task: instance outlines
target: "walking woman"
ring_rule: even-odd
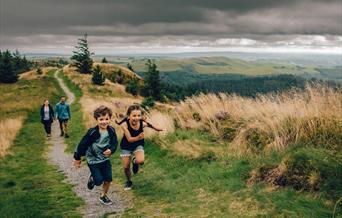
[[[41,106],[40,113],[41,121],[44,125],[44,128],[47,135],[47,137],[51,137],[51,125],[54,119],[55,119],[54,115],[54,111],[52,107],[51,105],[50,107],[49,100],[47,99],[45,99],[43,105]]]

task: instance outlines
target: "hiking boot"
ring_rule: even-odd
[[[88,179],[87,186],[88,189],[91,190],[93,189],[95,185],[94,182],[92,175],[90,174]]]
[[[125,191],[130,190],[131,190],[133,185],[132,181],[127,181],[124,187],[124,189]]]
[[[99,199],[102,204],[107,205],[111,205],[112,203],[112,201],[105,195],[99,198]]]
[[[65,138],[69,138],[69,135],[67,134],[65,134]]]
[[[60,136],[62,136],[60,137],[64,136],[64,132],[61,132]]]
[[[136,158],[134,156],[132,159],[132,170],[134,174],[137,174],[139,170],[139,164],[136,164],[135,162]]]

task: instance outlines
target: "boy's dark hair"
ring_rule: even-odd
[[[103,106],[101,106],[96,109],[95,108],[94,114],[94,118],[97,119],[101,116],[105,116],[107,113],[111,119],[112,115],[112,111],[111,109],[107,107],[102,105]]]

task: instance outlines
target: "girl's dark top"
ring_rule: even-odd
[[[124,150],[134,151],[138,146],[144,146],[144,139],[139,140],[134,142],[128,142],[128,141],[125,135],[124,135],[121,141],[120,147]],[[139,134],[143,132],[143,122],[144,121],[140,120],[140,126],[138,130],[133,129],[130,125],[129,120],[126,120],[127,126],[130,133],[131,137],[135,137],[139,135]]]
[[[52,123],[55,115],[53,108],[52,107],[52,105],[51,107],[49,103],[48,107],[49,105],[49,115],[50,119],[49,119]],[[43,122],[44,118],[44,105],[42,105],[40,109],[40,114],[41,122]]]

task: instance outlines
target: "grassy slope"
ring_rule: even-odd
[[[183,157],[169,150],[161,149],[157,140],[148,140],[146,144],[146,163],[143,168],[143,172],[134,177],[134,207],[126,212],[124,217],[149,217],[153,216],[172,217],[199,217],[203,216],[224,217],[254,217],[258,216],[275,217],[331,217],[334,203],[313,193],[299,192],[289,188],[282,188],[278,190],[271,190],[262,183],[249,187],[245,184],[250,172],[257,164],[265,162],[263,157],[252,159],[239,159],[232,157],[215,158],[209,154],[195,159]],[[197,139],[192,133],[184,131],[181,137],[189,139]],[[272,163],[281,160],[281,155],[276,155],[266,160]],[[114,169],[114,175],[123,181],[121,169]],[[113,164],[118,166],[121,162],[115,158]],[[209,139],[208,144],[213,143]]]
[[[250,62],[242,60],[237,59],[233,59],[222,57],[204,57],[200,58],[176,59],[157,59],[156,63],[160,72],[166,72],[183,71],[206,74],[239,74],[252,76],[253,75],[259,75],[282,74],[289,74],[302,75],[307,73],[312,74],[316,74],[320,73],[314,68],[309,66],[304,67],[288,64],[280,64],[264,63]],[[146,71],[145,60],[137,60],[132,62],[133,68],[138,71]]]
[[[2,217],[82,217],[77,209],[83,203],[73,192],[70,185],[63,182],[64,176],[58,173],[55,167],[47,163],[45,156],[48,146],[45,142],[45,134],[38,115],[38,108],[27,111],[28,116],[10,151],[14,155],[10,155],[0,160],[0,196],[0,213]],[[47,95],[50,95],[50,99],[52,103],[57,103],[57,95],[62,93],[55,80],[51,78],[46,78],[44,82],[40,81],[39,83],[33,82],[34,86],[33,92],[39,90],[35,93],[42,99]],[[46,93],[46,87],[54,87],[50,92]],[[40,95],[44,92],[44,96]]]
[[[146,163],[143,168],[143,172],[134,177],[135,188],[133,192],[134,196],[134,206],[125,212],[124,217],[149,217],[153,216],[180,217],[184,216],[189,217],[209,216],[224,217],[228,216],[235,217],[253,217],[257,216],[276,217],[331,217],[334,204],[333,200],[328,200],[326,195],[321,196],[316,193],[302,192],[287,188],[282,188],[278,190],[272,190],[262,183],[249,187],[245,184],[250,172],[255,166],[265,163],[277,163],[282,159],[284,154],[273,155],[267,159],[262,157],[246,159],[238,159],[231,157],[216,158],[210,154],[202,156],[196,159],[184,157],[168,149],[162,149],[158,140],[153,139],[146,142]],[[121,166],[121,162],[118,151],[112,158],[114,180],[124,184],[124,177]],[[181,135],[182,139],[191,140],[200,140],[212,147],[213,137],[198,137],[192,132],[179,130],[176,134]],[[74,139],[79,138],[74,142],[68,141],[70,152],[85,132],[72,124],[70,128],[75,128]],[[75,119],[73,114],[73,122],[82,123],[81,117]],[[174,135],[169,135],[168,140],[171,144],[174,140]],[[72,90],[77,89],[73,84],[68,83]]]

